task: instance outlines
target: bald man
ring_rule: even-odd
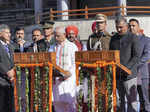
[[[56,40],[56,64],[62,68],[70,73],[70,75],[66,76],[64,76],[64,80],[63,80],[59,77],[57,77],[55,83],[53,87],[54,103],[55,111],[58,112],[76,112],[76,92],[76,82],[75,65],[75,51],[79,50],[78,49],[75,44],[67,40],[66,36],[65,29],[64,27],[56,27],[55,29],[54,36]]]

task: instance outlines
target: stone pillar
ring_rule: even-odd
[[[69,0],[57,0],[57,10],[61,11],[65,10],[69,10]],[[67,16],[62,16],[61,19],[64,20],[68,20],[70,18]],[[68,15],[68,12],[63,12],[65,13],[58,14],[61,15]]]
[[[35,23],[39,23],[42,19],[42,14],[41,16],[42,12],[42,9],[43,11],[42,6],[42,0],[34,0],[34,5],[35,19]]]
[[[127,0],[118,0],[118,6],[125,6],[126,7],[127,5]],[[121,14],[122,10],[124,13],[124,16],[128,15],[127,14],[127,10],[125,7],[124,9],[120,8],[118,14],[123,16],[123,14]]]

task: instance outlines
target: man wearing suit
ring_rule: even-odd
[[[129,26],[130,30],[132,33],[137,35],[141,44],[140,46],[141,48],[141,52],[139,64],[138,70],[138,74],[137,78],[139,79],[138,82],[138,91],[140,99],[140,103],[144,108],[145,109],[141,111],[144,112],[150,112],[150,108],[149,95],[149,76],[148,65],[148,61],[150,58],[150,39],[140,32],[140,30],[139,21],[136,19],[130,19],[129,22]]]
[[[25,32],[23,27],[17,27],[15,30],[15,37],[12,43],[14,50],[14,52],[25,52],[25,48],[27,48],[30,44],[30,42],[26,41],[25,40]],[[26,96],[25,92],[26,88],[26,82],[25,84],[26,80],[25,69],[21,69],[21,103],[22,109],[21,107],[22,111],[21,109],[22,112],[26,112]]]
[[[12,44],[14,48],[14,52],[26,52],[24,51],[25,49],[26,48],[31,44],[31,43],[27,41],[25,41],[25,33],[24,28],[20,27],[17,27],[15,30],[15,37],[12,43]]]
[[[41,23],[42,25],[42,27],[44,31],[44,38],[37,42],[38,53],[39,52],[53,52],[54,50],[55,45],[56,41],[53,35],[53,26],[54,22],[50,21],[45,22]]]
[[[37,42],[43,38],[42,31],[38,28],[37,28],[33,30],[32,33],[32,40],[33,42],[29,47],[25,48],[25,52],[38,52],[38,47]]]
[[[121,109],[120,112],[126,112],[125,105],[125,95],[127,98],[127,103],[128,105],[127,112],[135,112],[139,111],[137,109],[137,67],[139,59],[139,49],[140,51],[139,45],[139,41],[136,35],[132,34],[133,33],[128,32],[128,25],[127,20],[123,17],[118,17],[115,22],[116,22],[116,28],[118,33],[117,33],[113,36],[112,37],[110,43],[110,50],[120,50],[120,63],[125,66],[129,69],[131,70],[132,74],[128,75],[128,74],[120,70],[119,74],[117,78],[117,87],[119,95],[121,101],[120,108]]]
[[[0,27],[0,112],[15,112],[14,107],[14,98],[13,91],[14,91],[12,82],[14,79],[14,73],[15,75],[14,71],[13,52],[12,47],[8,44],[6,43],[10,41],[10,30],[8,26],[3,24],[1,24]]]

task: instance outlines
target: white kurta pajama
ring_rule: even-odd
[[[56,64],[58,65],[65,70],[69,71],[71,74],[71,76],[67,79],[63,81],[59,81],[57,78],[55,82],[53,85],[53,99],[55,110],[57,112],[76,112],[76,82],[75,65],[75,51],[79,50],[78,49],[75,44],[70,42],[66,39],[61,45],[56,45]]]

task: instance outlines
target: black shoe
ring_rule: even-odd
[[[149,112],[144,109],[141,109],[140,112]]]

